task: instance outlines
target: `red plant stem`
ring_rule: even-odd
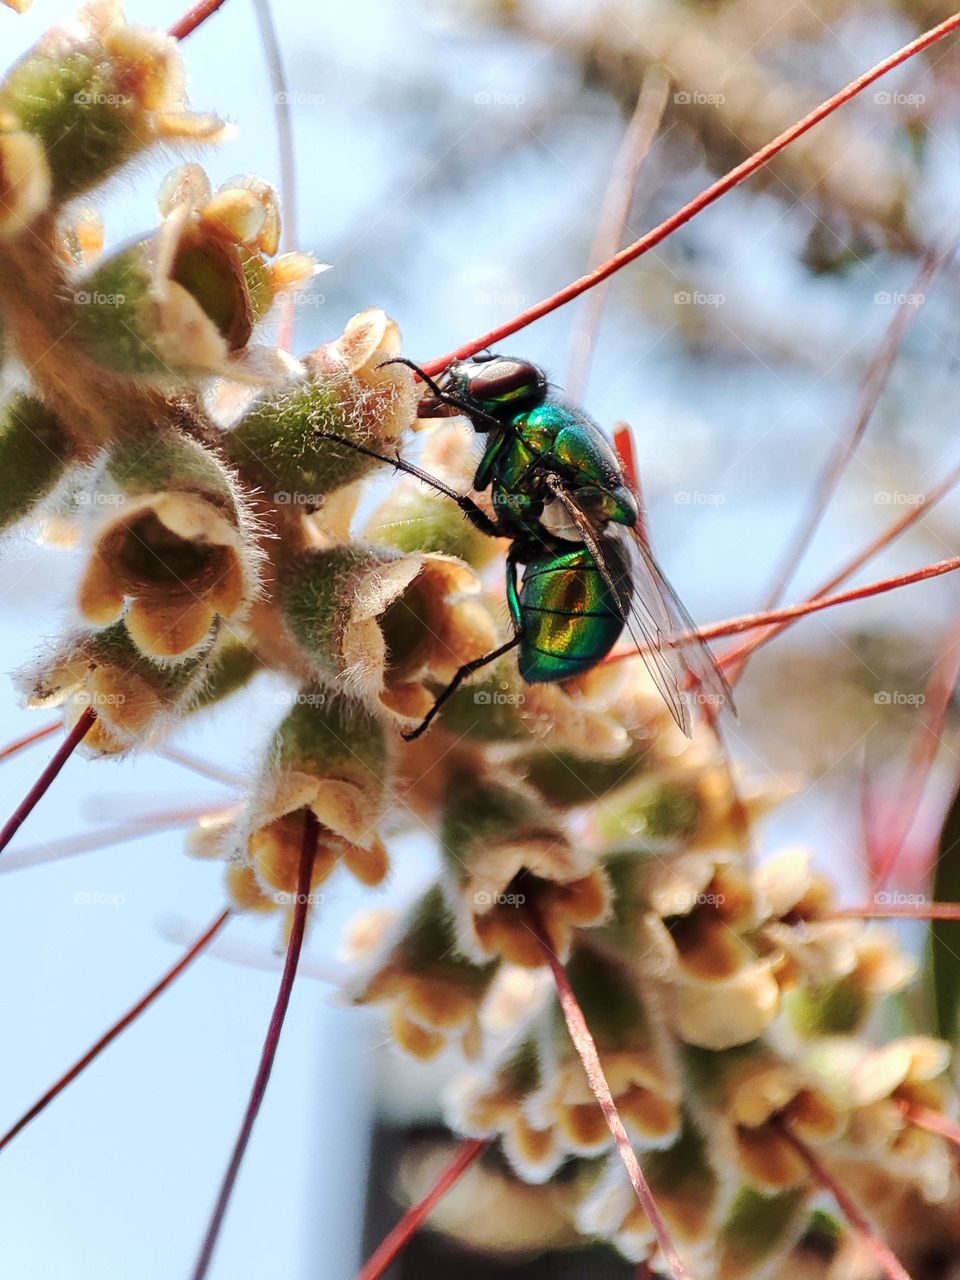
[[[10,743],[0,750],[0,763],[18,754],[22,750],[56,733],[62,726],[62,720],[56,720]]]
[[[852,576],[917,522],[925,512],[941,501],[960,481],[960,466],[952,469],[936,487],[928,491],[916,505],[895,521],[869,543],[811,595],[808,599],[815,600],[822,598]],[[721,665],[728,668],[738,663],[742,659],[786,630],[792,623],[788,620],[753,638],[722,656]]]
[[[900,918],[926,921],[933,920],[960,920],[960,903],[920,903],[886,904],[878,903],[838,909],[833,914],[838,918],[873,919],[891,919]]]
[[[697,630],[666,638],[666,643],[677,647],[699,640],[712,640],[777,623],[788,622],[828,608],[881,594],[960,569],[960,557],[955,557],[897,577],[882,580],[832,596],[824,596],[775,610],[751,614],[705,626]],[[606,659],[604,663],[612,663],[636,656],[642,651],[638,648],[617,652]],[[723,664],[732,661],[735,655],[724,655]]]
[[[89,705],[84,710],[55,754],[6,823],[0,831],[0,854],[4,850],[39,801],[44,795],[64,765],[96,720],[96,712]]]
[[[850,1225],[869,1247],[877,1263],[889,1280],[911,1280],[910,1276],[879,1233],[847,1191],[806,1144],[796,1136],[786,1123],[780,1120],[778,1127],[780,1131],[806,1165],[816,1182],[831,1193]]]
[[[490,1139],[472,1139],[463,1142],[454,1158],[423,1198],[406,1212],[401,1220],[388,1234],[359,1272],[357,1280],[380,1280],[386,1270],[399,1255],[432,1212],[436,1206],[490,1145]]]
[[[956,13],[893,53],[857,78],[715,182],[673,215],[597,268],[504,324],[423,366],[427,375],[436,376],[454,361],[467,358],[486,347],[493,346],[595,286],[656,246],[702,211],[756,172],[788,146],[884,75],[942,39],[960,26],[960,13]]]
[[[82,1057],[77,1060],[0,1138],[0,1152],[62,1092],[125,1030],[145,1012],[174,981],[184,972],[223,928],[232,914],[227,907],[193,943],[180,960],[165,973],[125,1015],[111,1026]]]
[[[960,677],[960,631],[955,630],[948,645],[937,661],[926,689],[921,722],[913,742],[907,771],[891,811],[888,835],[882,844],[879,858],[870,857],[870,865],[877,868],[872,876],[872,886],[875,891],[884,887],[894,869],[919,812],[930,774],[941,744],[942,735],[954,690]]]
[[[590,1086],[603,1113],[639,1202],[647,1216],[675,1280],[689,1280],[689,1275],[678,1253],[651,1189],[643,1173],[619,1113],[603,1069],[597,1047],[563,965],[555,953],[545,930],[532,905],[528,904],[532,927],[544,952],[553,974],[561,1007],[571,1039],[580,1058]]]
[[[203,1280],[207,1275],[237,1177],[268,1085],[293,987],[305,935],[312,874],[320,825],[311,809],[305,811],[304,829],[298,874],[297,891],[284,967],[276,1001],[265,1039],[260,1061],[241,1126],[192,1275],[193,1280]]]
[[[910,1122],[918,1127],[944,1138],[954,1144],[960,1147],[960,1123],[933,1110],[918,1104],[904,1102],[903,1107],[904,1115]]]
[[[225,0],[201,0],[169,28],[168,34],[175,39],[182,40],[193,32],[221,7]]]

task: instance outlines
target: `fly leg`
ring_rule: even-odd
[[[492,651],[461,666],[449,683],[439,695],[430,710],[415,729],[401,733],[405,741],[412,741],[420,737],[427,729],[443,706],[470,675],[498,659],[519,645],[522,637],[518,631],[509,641]]]
[[[498,659],[519,645],[522,639],[521,618],[517,585],[517,561],[512,551],[507,558],[507,600],[515,631],[514,636],[500,647],[461,666],[447,686],[439,695],[428,713],[416,728],[402,733],[403,740],[412,741],[422,735],[430,725],[441,708],[469,676]]]
[[[314,433],[316,437],[326,439],[366,456],[382,462],[414,477],[454,501],[475,527],[490,537],[511,536],[471,498],[456,491],[422,469],[403,459],[397,454],[392,456],[380,453],[355,441],[332,432],[317,429]]]

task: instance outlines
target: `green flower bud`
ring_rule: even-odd
[[[305,358],[309,380],[261,399],[226,437],[226,446],[233,462],[276,502],[318,506],[311,495],[326,495],[370,472],[379,463],[347,447],[318,437],[318,432],[330,432],[384,454],[395,450],[402,434],[415,420],[417,394],[409,368],[383,364],[399,351],[399,330],[381,310],[371,310],[351,319],[342,338]]]
[[[0,476],[4,477],[0,491],[0,529],[5,528],[27,515],[35,505],[50,494],[61,480],[74,453],[74,444],[56,417],[37,398],[21,393],[8,405],[0,416]]]
[[[192,439],[166,428],[147,447],[140,436],[131,434],[117,443],[108,460],[103,482],[96,493],[96,521],[91,558],[80,588],[80,608],[90,622],[105,626],[125,615],[128,632],[142,651],[157,658],[175,658],[207,643],[218,618],[230,619],[239,616],[250,602],[257,583],[260,553],[238,489],[219,457]]]
[[[211,118],[188,115],[180,110],[183,74],[176,42],[166,36],[124,24],[119,9],[89,8],[82,17],[86,29],[74,25],[50,32],[10,70],[0,88],[0,113],[38,141],[49,172],[51,197],[60,204],[102,182],[136,154],[157,141],[178,138],[212,141],[223,135],[222,123]]]
[[[84,739],[84,748],[106,754],[114,754],[154,744],[173,726],[181,712],[203,682],[206,657],[203,653],[181,663],[160,665],[150,660],[133,644],[122,622],[96,633],[81,633],[65,641],[52,658],[45,658],[21,674],[18,681],[30,706],[64,706],[66,723],[73,724],[89,706],[98,714],[95,723]]]
[[[401,1046],[416,1057],[428,1059],[440,1051],[452,1035],[458,1036],[472,1055],[479,1046],[478,1008],[497,971],[496,961],[478,966],[462,955],[456,947],[455,923],[440,887],[433,887],[389,933],[369,974],[353,994],[356,1003],[388,1003],[392,1032]]]
[[[352,690],[410,722],[417,722],[433,704],[433,690],[450,680],[460,665],[489,651],[495,642],[494,623],[478,598],[479,585],[471,571],[459,561],[434,555],[411,555],[354,545],[307,553],[282,566],[279,587],[280,603],[290,631],[319,675],[349,676]]]

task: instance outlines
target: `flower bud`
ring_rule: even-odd
[[[434,690],[450,680],[460,665],[487,652],[497,641],[492,620],[478,598],[479,586],[471,570],[452,558],[433,555],[404,555],[384,549],[344,546],[304,554],[282,568],[279,593],[288,628],[318,673],[349,678],[352,689],[414,724],[432,707]]]
[[[685,1260],[698,1251],[695,1246],[712,1247],[725,1204],[724,1187],[709,1158],[706,1136],[688,1115],[676,1142],[666,1149],[648,1152],[643,1159],[644,1174],[657,1205]],[[630,1183],[618,1153],[611,1153],[602,1167],[599,1178],[592,1169],[581,1180],[585,1191],[576,1212],[576,1223],[582,1234],[610,1239],[627,1258],[638,1262],[653,1255],[653,1265],[660,1271],[659,1256],[655,1254],[657,1236]]]
[[[176,665],[160,665],[150,660],[132,643],[122,622],[96,633],[80,633],[64,642],[51,658],[44,658],[19,676],[19,684],[30,706],[63,706],[66,724],[73,725],[88,707],[96,711],[96,720],[84,738],[83,748],[105,754],[115,754],[155,744],[172,727],[181,711],[203,684],[205,656],[201,654]]]
[[[355,450],[319,437],[317,432],[328,431],[381,453],[395,452],[402,433],[411,425],[416,415],[417,392],[411,371],[401,364],[383,364],[401,350],[398,326],[377,308],[353,317],[341,338],[304,358],[308,379],[260,399],[226,437],[226,447],[236,466],[267,494],[303,495],[326,494],[369,473],[379,463]]]
[[[275,197],[268,186],[228,186],[212,196],[203,170],[193,164],[171,174],[160,196],[165,218],[157,235],[132,243],[106,258],[79,282],[74,294],[74,335],[102,366],[162,381],[217,372],[238,381],[286,381],[303,370],[287,353],[249,345],[255,323],[266,313],[280,288],[291,287],[316,270],[311,260],[299,254],[300,276],[293,269],[292,254],[277,277],[261,251],[261,243],[274,244],[273,224],[278,220]]]
[[[8,121],[2,131],[9,138],[18,127],[39,144],[42,169],[48,171],[51,198],[59,204],[99,184],[139,152],[159,141],[182,138],[194,141],[218,141],[225,127],[215,118],[189,115],[182,110],[183,71],[176,40],[156,32],[127,25],[118,4],[103,0],[84,9],[81,19],[52,30],[10,70],[0,87],[0,114]]]
[[[476,1049],[480,1034],[477,1009],[496,972],[497,964],[476,965],[459,953],[456,946],[454,921],[440,888],[435,886],[399,921],[381,945],[370,972],[353,994],[356,1003],[384,1003],[390,1006],[390,1025],[398,1044],[414,1056],[425,1060],[434,1057],[452,1037],[458,1037],[472,1054]]]
[[[300,689],[294,707],[279,728],[262,775],[240,821],[195,833],[193,849],[200,854],[226,856],[232,863],[227,885],[239,904],[265,910],[293,904],[304,837],[305,810],[312,811],[320,826],[311,882],[311,892],[321,886],[341,862],[364,885],[377,885],[388,871],[387,853],[376,831],[386,803],[387,756],[383,725],[357,702],[316,684]]]
[[[441,819],[441,847],[454,882],[460,944],[466,953],[480,960],[499,954],[512,963],[536,968],[547,961],[528,914],[533,909],[555,952],[562,958],[568,953],[574,929],[600,923],[610,910],[607,880],[589,852],[572,844],[563,828],[531,791],[477,776],[463,776],[450,785]]]
[[[0,476],[4,477],[0,491],[0,530],[25,517],[36,505],[53,491],[62,478],[74,453],[74,444],[58,420],[38,399],[21,393],[13,399],[0,414]]]
[[[91,557],[80,588],[80,609],[90,622],[105,626],[124,616],[129,635],[144,653],[162,659],[182,656],[206,644],[218,618],[234,619],[247,607],[257,583],[259,553],[234,480],[215,454],[186,436],[167,429],[147,446],[134,436],[117,444],[108,461],[103,483],[93,496],[100,510],[95,517]]]

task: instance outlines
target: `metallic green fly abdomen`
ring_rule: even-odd
[[[547,552],[527,562],[519,592],[511,603],[520,636],[519,668],[522,678],[529,683],[543,683],[568,679],[591,669],[612,650],[624,628],[623,603],[614,595],[591,552],[583,544],[558,553]],[[626,576],[627,566],[620,560],[621,575]],[[619,558],[618,549],[610,558]]]

